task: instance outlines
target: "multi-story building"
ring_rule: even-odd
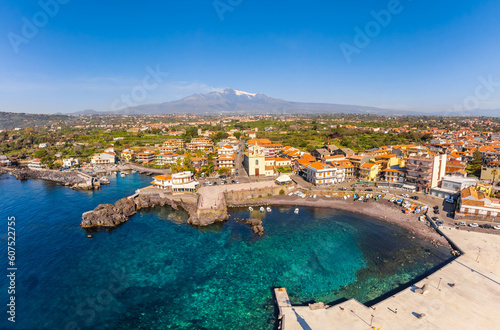
[[[486,165],[483,165],[481,169],[481,174],[480,179],[483,180],[488,180],[498,182],[500,181],[500,162],[498,161],[492,161],[494,162],[490,162]]]
[[[63,168],[69,168],[71,167],[79,164],[79,160],[74,158],[66,158],[68,159],[63,159]]]
[[[360,180],[369,181],[375,181],[381,171],[382,167],[382,165],[378,163],[374,163],[366,162],[362,164],[361,163],[359,176]]]
[[[345,160],[334,160],[326,163],[330,164],[336,168],[336,177],[337,183],[339,183],[352,180],[355,178],[354,171],[354,165],[348,160],[343,159]]]
[[[187,149],[192,152],[197,151],[213,152],[213,144],[210,142],[192,142],[186,144],[186,149]]]
[[[38,158],[34,158],[36,159],[31,160],[28,166],[31,169],[41,169],[45,166],[43,166],[40,159]]]
[[[327,185],[331,185],[337,183],[336,167],[331,165],[319,162],[314,163],[310,164],[306,167],[306,177],[307,181],[317,186]]]
[[[193,173],[190,171],[183,171],[185,172],[181,172],[172,174],[172,190],[174,193],[193,192],[194,192],[199,185],[199,182],[194,180]]]
[[[382,171],[382,179],[385,181],[393,183],[404,183],[406,174],[406,171],[405,171],[401,169],[394,169],[388,168]]]
[[[490,198],[484,193],[477,191],[475,187],[471,186],[462,190],[458,199],[456,216],[461,216],[465,215],[472,216],[495,217],[500,215],[500,201],[497,199]]]
[[[235,156],[233,155],[221,155],[217,158],[216,163],[217,161],[217,169],[221,169],[226,168],[230,170],[232,174],[235,170]]]
[[[102,152],[104,153],[95,154],[91,159],[91,164],[105,165],[114,164],[115,164],[115,154],[110,152]]]
[[[160,166],[167,165],[175,163],[179,157],[179,155],[170,153],[166,153],[162,154],[159,154],[155,156],[155,164]]]
[[[180,148],[181,147],[173,146],[168,146],[162,145],[164,146],[159,147],[159,151],[161,154],[176,153]]]
[[[437,187],[440,183],[445,174],[446,170],[447,154],[441,154],[443,155],[438,155],[426,157],[410,157],[406,158],[405,163],[407,170],[406,182],[415,185],[417,190],[430,193],[431,189]]]
[[[183,149],[185,146],[185,141],[182,139],[170,139],[163,142],[163,147],[174,147],[178,149]]]
[[[136,154],[136,161],[144,163],[150,163],[154,161],[155,157],[155,152],[153,151],[145,151]]]
[[[172,177],[170,176],[166,176],[161,175],[153,177],[154,180],[150,183],[155,187],[161,189],[172,189]]]

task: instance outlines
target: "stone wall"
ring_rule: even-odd
[[[296,185],[288,185],[286,186],[277,186],[270,188],[265,188],[252,190],[236,191],[225,193],[225,199],[228,205],[234,202],[238,202],[250,199],[265,198],[269,196],[279,195],[280,190],[284,190],[285,194],[287,194],[296,189]]]

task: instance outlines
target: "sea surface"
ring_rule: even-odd
[[[297,216],[290,207],[274,208],[271,213],[250,212],[245,209],[235,209],[232,215],[237,218],[262,218],[266,234],[261,237],[254,235],[249,226],[235,220],[199,229],[186,224],[187,213],[163,207],[141,212],[117,229],[93,233],[91,238],[80,228],[81,214],[103,203],[112,203],[149,184],[151,177],[134,174],[124,177],[110,177],[111,184],[92,192],[74,191],[47,181],[37,180],[20,181],[5,175],[0,177],[1,252],[0,275],[4,280],[7,273],[7,217],[16,217],[16,326],[7,321],[8,281],[1,280],[0,295],[3,308],[0,329],[274,329],[276,313],[272,298],[273,287],[286,287],[293,305],[314,301],[333,302],[343,298],[354,298],[367,303],[449,259],[450,251],[443,247],[437,248],[397,226],[349,212],[301,207]]]

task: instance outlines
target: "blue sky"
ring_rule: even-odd
[[[422,0],[380,1],[288,1],[284,2],[239,0],[177,1],[112,1],[42,0],[41,3],[51,4],[45,12],[38,1],[0,1],[0,111],[29,112],[72,112],[87,109],[112,110],[119,98],[141,88],[151,69],[163,72],[160,79],[149,85],[146,93],[133,100],[138,104],[172,101],[195,93],[203,93],[228,87],[294,101],[339,103],[424,111],[438,113],[459,107],[500,108],[500,1],[426,1]],[[377,24],[372,12],[389,12],[390,19]],[[359,30],[368,35],[369,44],[357,43],[355,38]],[[346,57],[343,51],[348,47],[356,47],[356,51]],[[29,24],[38,31],[29,30]]]

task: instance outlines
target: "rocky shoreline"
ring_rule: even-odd
[[[208,214],[199,214],[197,207],[197,198],[193,195],[181,195],[181,197],[174,196],[170,193],[166,193],[151,189],[145,188],[146,192],[140,192],[132,196],[126,197],[119,200],[114,204],[101,204],[94,209],[83,214],[82,217],[81,227],[85,229],[112,228],[118,226],[127,221],[140,210],[160,206],[169,206],[176,210],[182,209],[189,214],[188,223],[195,226],[204,226],[227,220],[230,216],[225,212],[215,212]]]
[[[10,174],[19,180],[36,179],[40,179],[59,183],[75,190],[87,190],[100,189],[101,185],[98,180],[90,176],[77,171],[63,171],[43,169],[35,170],[27,168],[17,167],[0,167],[0,174]]]

